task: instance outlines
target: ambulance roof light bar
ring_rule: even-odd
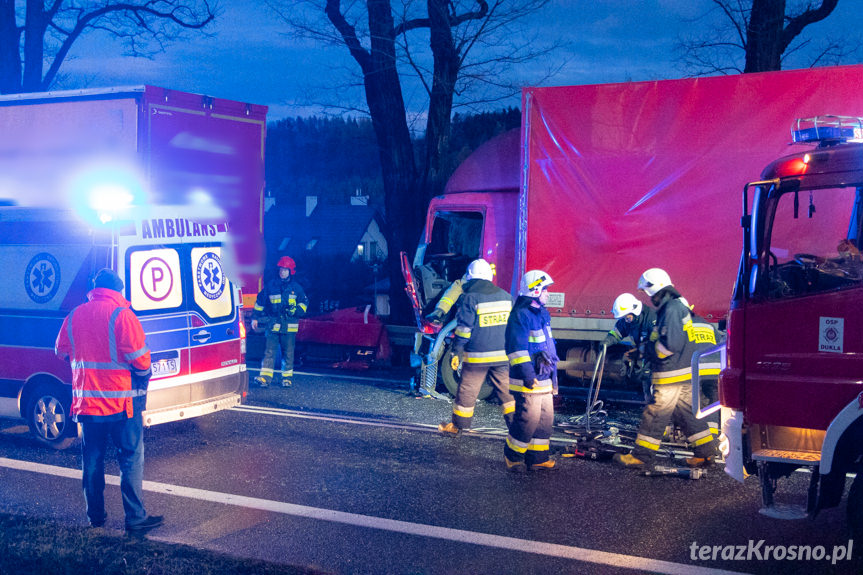
[[[863,142],[863,118],[849,116],[823,115],[810,118],[803,118],[797,119],[791,130],[793,143],[816,143],[823,146],[844,142]]]

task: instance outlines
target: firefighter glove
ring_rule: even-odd
[[[450,365],[454,371],[457,371],[460,364],[460,358],[458,354],[453,354],[452,356]]]
[[[609,347],[617,343],[617,340],[613,335],[609,334],[603,339],[602,343],[604,346]]]

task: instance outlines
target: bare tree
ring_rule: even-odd
[[[213,0],[103,0],[84,2],[73,0],[0,0],[0,94],[48,90],[56,80],[62,65],[76,41],[87,33],[102,32],[124,41],[127,55],[149,56],[164,49],[166,44],[180,37],[185,30],[201,30],[214,20],[218,9]]]
[[[707,33],[700,28],[691,35],[679,41],[680,60],[685,70],[695,76],[712,74],[747,73],[780,70],[788,57],[806,53],[809,66],[839,63],[859,50],[859,40],[851,38],[825,38],[818,43],[802,35],[806,27],[827,18],[837,6],[838,0],[725,0],[712,0],[714,10],[698,19],[706,19],[719,14],[720,25],[711,27]]]
[[[424,0],[403,0],[395,12],[391,0],[271,0],[269,4],[295,33],[327,45],[347,47],[359,67],[367,106],[376,133],[384,181],[388,250],[390,255],[409,250],[421,228],[427,199],[440,190],[448,170],[443,164],[448,141],[454,99],[460,89],[465,92],[480,84],[497,87],[498,97],[510,95],[517,89],[500,80],[507,66],[529,60],[543,52],[530,43],[529,35],[513,29],[517,20],[540,9],[549,0]],[[412,74],[421,81],[428,99],[423,164],[417,168],[403,92],[404,76]],[[398,258],[390,257],[391,298],[394,314],[403,320],[400,272]],[[485,51],[484,58],[469,59],[480,45]],[[412,33],[428,32],[428,38],[412,41]],[[330,26],[322,24],[320,14],[325,14]]]

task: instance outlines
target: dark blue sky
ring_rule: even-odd
[[[270,119],[320,112],[316,101],[340,99],[346,106],[362,106],[362,99],[358,91],[341,91],[337,98],[317,87],[343,85],[346,77],[344,70],[356,68],[344,47],[320,47],[307,40],[298,40],[286,35],[287,29],[262,3],[243,0],[219,0],[224,11],[208,37],[197,37],[169,46],[167,51],[150,60],[122,57],[122,46],[94,36],[80,42],[61,71],[66,75],[62,88],[98,87],[116,85],[150,84],[270,106]],[[557,0],[522,24],[542,38],[561,39],[569,44],[544,61],[530,63],[508,73],[518,85],[558,85],[650,80],[684,76],[674,50],[676,40],[694,18],[707,12],[714,5],[708,0]],[[841,0],[834,15],[807,30],[817,40],[819,36],[859,37],[863,28],[863,0]],[[415,111],[424,108],[423,90],[416,83],[405,85],[406,100]],[[558,74],[543,82],[546,68],[563,64]],[[517,96],[488,106],[495,109],[507,105],[519,105]],[[703,28],[712,25],[709,17],[693,25]]]

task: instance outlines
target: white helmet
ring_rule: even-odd
[[[543,271],[539,270],[532,270],[525,273],[520,281],[519,295],[535,298],[539,297],[544,289],[550,286],[554,283],[550,275]]]
[[[642,309],[642,302],[636,298],[633,294],[627,293],[623,293],[616,298],[613,305],[613,315],[615,319],[619,319],[629,314],[639,316]]]
[[[475,279],[481,279],[489,281],[493,281],[494,272],[490,264],[484,259],[480,258],[471,262],[468,266],[464,276],[464,281],[469,281]]]
[[[638,284],[638,289],[645,292],[648,296],[652,296],[662,289],[673,285],[669,276],[664,270],[657,268],[651,268],[644,272],[639,279]]]

